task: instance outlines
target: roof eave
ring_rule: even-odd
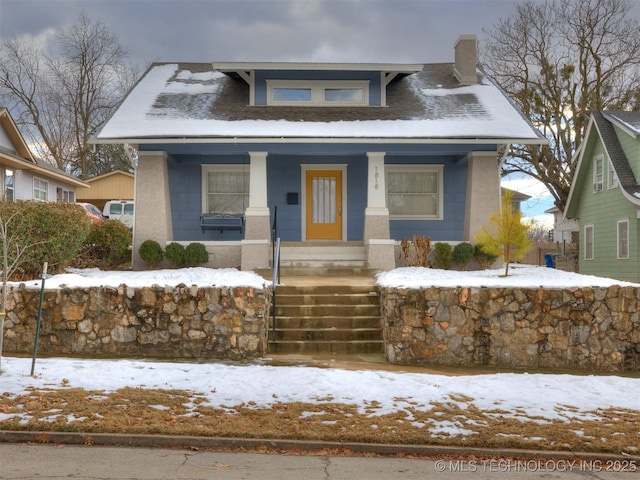
[[[224,72],[235,72],[265,70],[286,70],[290,71],[311,70],[330,70],[353,71],[377,71],[407,73],[415,73],[423,70],[425,64],[406,64],[384,63],[321,63],[299,62],[212,62],[212,69]]]
[[[631,137],[635,139],[638,137],[638,132],[631,127],[616,116],[610,114],[605,111],[601,111],[601,113],[606,120],[615,125],[622,130]]]
[[[299,143],[421,143],[428,144],[432,143],[447,144],[503,144],[544,145],[548,143],[547,138],[511,138],[461,137],[457,138],[443,137],[312,137],[188,137],[175,137],[157,136],[159,137],[103,138],[98,138],[90,140],[90,144],[140,144],[163,143],[171,144],[190,143]]]
[[[30,171],[50,178],[54,178],[69,184],[80,187],[91,187],[83,181],[67,175],[63,173],[58,173],[54,171],[41,167],[37,165],[32,165],[28,164],[23,166],[19,169],[26,171]]]

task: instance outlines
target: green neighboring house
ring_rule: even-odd
[[[579,230],[579,273],[613,278],[625,281],[640,282],[640,243],[639,238],[640,198],[640,186],[637,180],[640,176],[640,112],[608,111],[592,112],[583,142],[577,154],[576,170],[564,214],[565,220],[574,220]]]

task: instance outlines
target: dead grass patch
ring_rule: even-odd
[[[472,402],[472,398],[460,395],[451,398],[451,402],[433,402],[427,411],[404,399],[396,399],[405,405],[394,413],[381,413],[381,405],[376,402],[360,405],[334,403],[330,397],[314,403],[285,403],[276,401],[267,409],[252,403],[214,408],[207,405],[205,397],[189,391],[124,388],[112,393],[71,388],[50,390],[32,390],[23,395],[13,396],[6,394],[0,397],[0,428],[5,430],[56,431],[96,433],[188,435],[216,437],[269,438],[353,442],[449,445],[494,448],[524,448],[546,450],[570,450],[637,454],[640,443],[640,410],[604,409],[592,412],[582,412],[583,420],[569,419],[568,415],[557,419],[527,416],[524,411],[507,411],[503,409],[479,410]],[[567,413],[576,413],[572,407],[563,406],[559,409]]]

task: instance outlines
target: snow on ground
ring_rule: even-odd
[[[607,287],[612,285],[631,286],[640,286],[640,285],[613,279],[567,272],[551,268],[526,265],[510,264],[508,277],[504,277],[505,268],[460,272],[462,271],[430,269],[418,267],[399,268],[391,271],[378,274],[378,282],[379,286],[416,288],[433,286],[446,287],[454,287],[458,286],[469,287],[495,287],[546,288],[595,287]]]
[[[482,410],[500,409],[522,419],[523,415],[551,420],[593,419],[595,410],[609,407],[639,409],[640,379],[613,376],[529,374],[507,373],[453,376],[381,370],[351,370],[302,366],[269,366],[258,361],[248,364],[233,364],[228,362],[182,363],[141,360],[99,360],[56,358],[37,359],[34,378],[30,376],[31,359],[3,357],[0,390],[3,394],[18,395],[33,389],[81,388],[109,392],[125,387],[136,387],[152,389],[182,389],[204,398],[206,405],[233,410],[236,405],[252,405],[256,408],[269,407],[276,403],[305,402],[314,404],[341,403],[358,405],[362,414],[375,415],[402,411],[411,416],[410,407],[420,411],[431,411],[431,402],[460,403],[455,399],[472,397],[471,404]],[[17,415],[0,413],[0,421]],[[462,409],[470,404],[460,402]]]
[[[463,286],[510,287],[537,288],[541,286],[548,288],[558,288],[588,286],[606,287],[616,284],[626,286],[640,286],[640,285],[612,279],[578,274],[545,267],[515,264],[509,267],[509,277],[503,277],[505,268],[473,271],[462,271],[431,269],[418,267],[401,268],[378,274],[378,285],[389,287],[393,286],[415,288],[435,286],[448,287]],[[271,283],[255,273],[231,268],[217,269],[195,267],[191,268],[139,271],[102,271],[98,269],[69,269],[68,273],[52,276],[45,279],[45,288],[108,286],[116,287],[123,284],[133,287],[150,286],[154,284],[161,286],[175,286],[179,284],[202,286],[247,286],[262,288]],[[23,282],[27,288],[40,288],[43,282],[39,279]],[[281,280],[286,284],[286,276]]]
[[[47,389],[76,387],[110,392],[126,386],[163,389],[184,389],[205,397],[208,404],[215,407],[255,404],[256,408],[272,405],[277,402],[341,402],[359,405],[363,412],[375,402],[379,405],[374,414],[381,414],[413,408],[429,410],[432,402],[456,403],[455,398],[472,397],[471,403],[481,410],[500,409],[517,415],[517,411],[546,419],[593,418],[593,411],[609,407],[640,409],[640,379],[606,375],[589,375],[505,373],[454,376],[423,373],[369,369],[355,371],[336,368],[321,368],[306,366],[271,366],[260,360],[248,363],[217,362],[197,363],[156,362],[147,360],[103,360],[52,358],[37,359],[34,378],[30,376],[31,359],[4,357],[0,374],[0,392],[16,396],[32,388]],[[378,283],[384,286],[422,287],[431,286],[509,286],[558,288],[574,286],[634,285],[614,280],[569,273],[544,267],[514,266],[509,277],[502,277],[503,269],[462,272],[417,268],[402,268],[379,274]],[[255,273],[228,269],[189,268],[177,270],[158,270],[146,272],[104,272],[94,269],[73,271],[46,279],[47,288],[105,285],[190,285],[249,286],[262,288],[267,282]],[[30,288],[40,287],[41,280],[24,283]],[[465,434],[452,428],[451,434]],[[0,413],[0,421],[8,415]]]

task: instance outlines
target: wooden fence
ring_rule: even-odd
[[[542,241],[536,243],[533,248],[529,251],[521,261],[524,264],[543,266],[547,265],[545,255],[551,255],[555,267],[565,271],[578,272],[578,251],[574,243],[564,242],[558,242]]]

